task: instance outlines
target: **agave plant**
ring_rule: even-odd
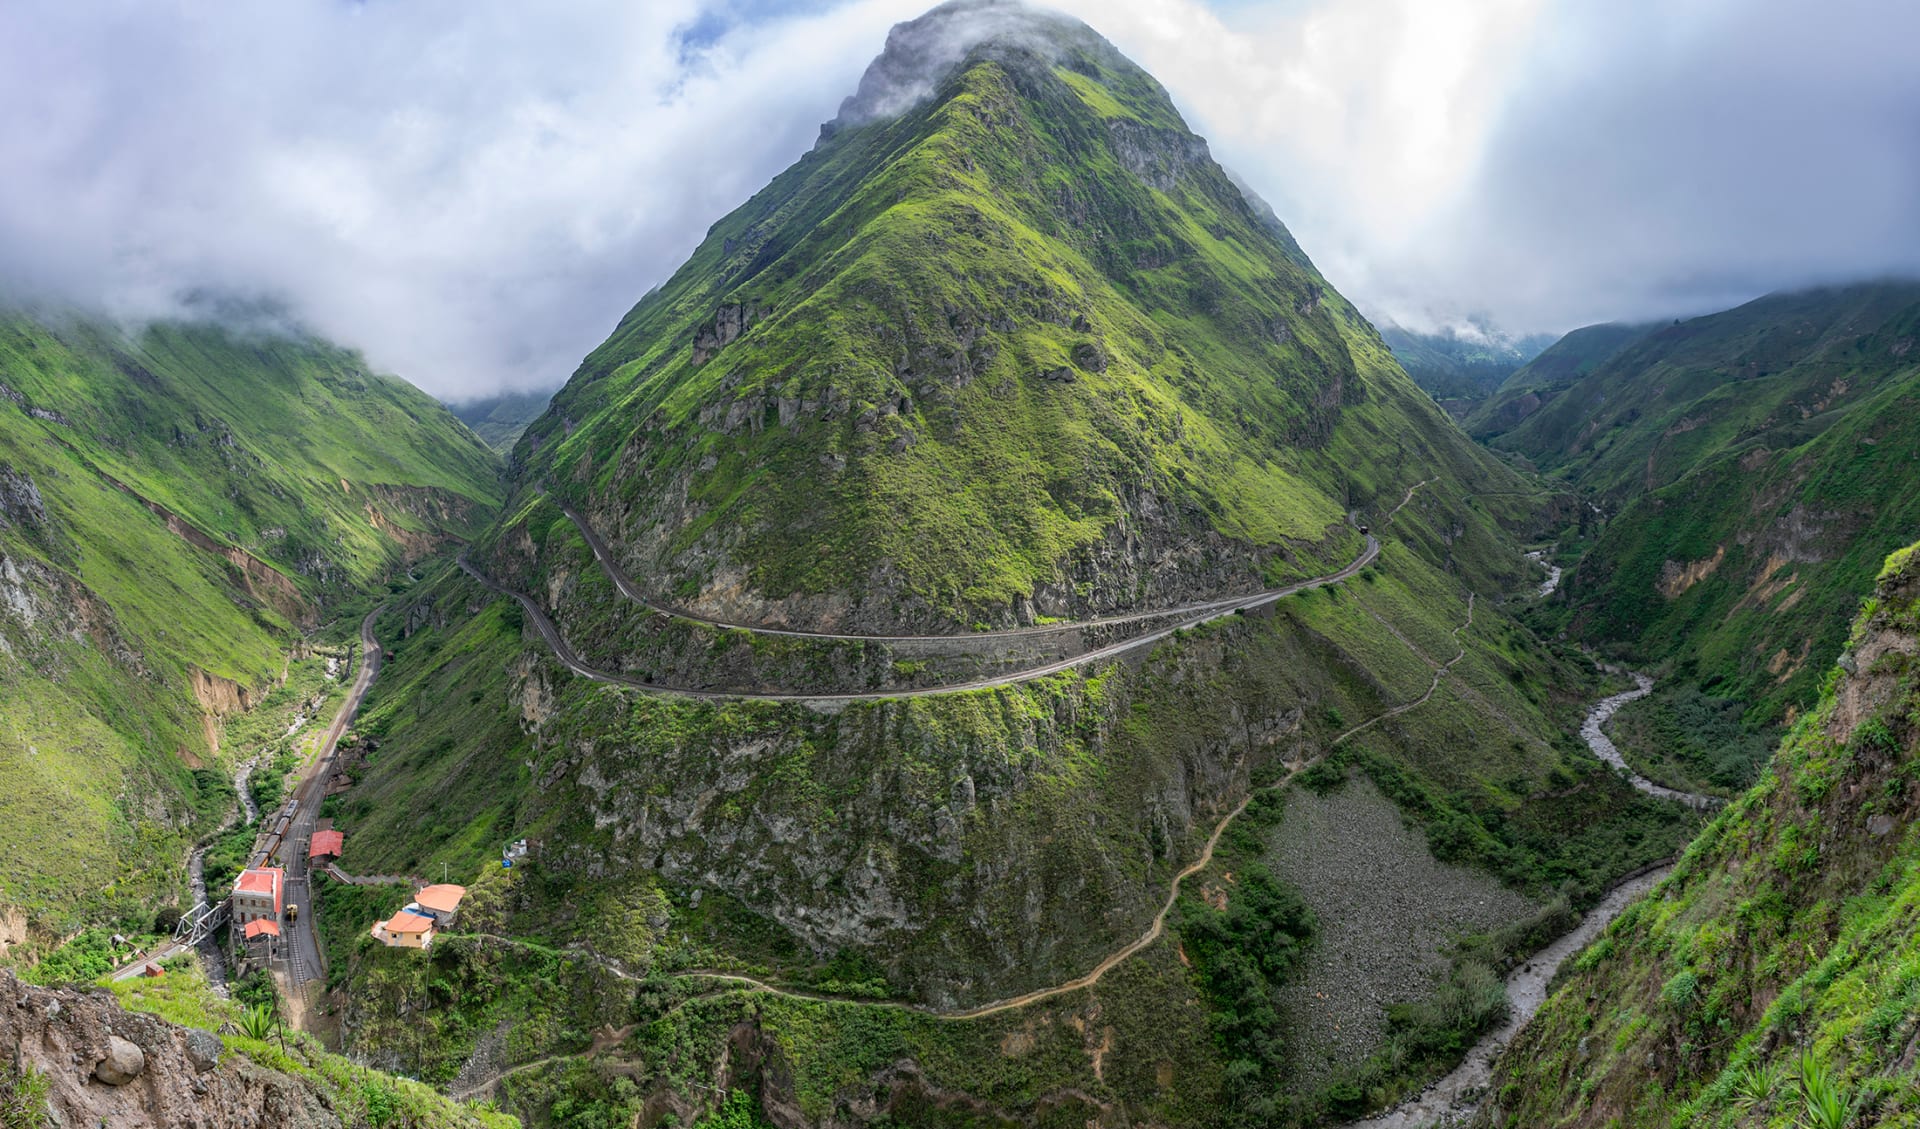
[[[262,1041],[267,1040],[273,1032],[274,1018],[272,1010],[266,1006],[256,1006],[245,1009],[240,1018],[240,1031],[250,1038]]]
[[[1734,1105],[1743,1110],[1751,1110],[1768,1105],[1783,1079],[1784,1069],[1781,1064],[1774,1062],[1753,1062],[1745,1066],[1736,1077],[1734,1088]]]
[[[1803,1053],[1800,1061],[1799,1096],[1802,1102],[1801,1123],[1807,1129],[1845,1129],[1853,1120],[1854,1107],[1845,1089],[1836,1079],[1830,1069],[1810,1052]]]

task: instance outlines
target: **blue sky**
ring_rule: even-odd
[[[139,316],[172,310],[183,293],[206,288],[277,298],[312,325],[442,396],[558,384],[638,297],[676,268],[710,225],[806,150],[897,22],[920,14],[925,0],[558,0],[535,9],[507,0],[152,0],[142,3],[0,5],[0,288],[18,298],[73,302]],[[1158,76],[1220,159],[1265,194],[1334,283],[1372,312],[1424,328],[1480,315],[1518,332],[1705,311],[1779,288],[1920,269],[1920,71],[1906,56],[1920,36],[1920,5],[1884,0],[1566,0],[1057,0]]]

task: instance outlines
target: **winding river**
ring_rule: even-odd
[[[1481,1039],[1455,1069],[1410,1100],[1378,1116],[1350,1124],[1346,1129],[1414,1129],[1463,1124],[1472,1116],[1491,1079],[1495,1062],[1520,1030],[1545,1002],[1552,979],[1563,963],[1586,947],[1631,903],[1652,889],[1672,867],[1662,866],[1623,881],[1585,915],[1578,926],[1533,955],[1505,980],[1510,1014],[1501,1026]],[[1579,732],[1596,755],[1623,773],[1638,791],[1705,810],[1720,806],[1718,798],[1682,792],[1657,785],[1633,772],[1603,728],[1622,706],[1651,694],[1655,682],[1644,674],[1634,673],[1635,689],[1605,698],[1592,707]],[[1556,568],[1543,594],[1559,579]]]

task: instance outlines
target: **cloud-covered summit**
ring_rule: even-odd
[[[1084,23],[1055,11],[1034,7],[1019,0],[949,0],[919,17],[895,25],[888,33],[884,48],[862,75],[857,90],[842,102],[837,117],[827,125],[826,133],[901,114],[932,94],[955,69],[978,49],[1025,52],[1051,61],[1076,48],[1118,58],[1118,52]]]

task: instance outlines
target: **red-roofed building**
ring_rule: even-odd
[[[410,947],[424,949],[431,945],[436,925],[435,919],[405,909],[398,912],[389,920],[375,924],[370,931],[375,938],[390,947]]]
[[[284,884],[284,871],[276,866],[244,869],[236,879],[231,898],[233,926],[244,929],[248,924],[261,921],[278,922],[283,908]]]
[[[318,863],[329,863],[337,860],[342,854],[344,842],[343,833],[333,830],[315,831],[311,838],[309,856],[311,861]]]
[[[444,925],[451,923],[466,892],[464,887],[451,884],[434,884],[421,889],[416,896],[415,905],[407,907],[410,911],[430,916],[439,924]]]
[[[278,924],[272,920],[258,919],[247,923],[244,929],[244,936],[247,941],[253,941],[261,937],[280,937],[280,932]]]

